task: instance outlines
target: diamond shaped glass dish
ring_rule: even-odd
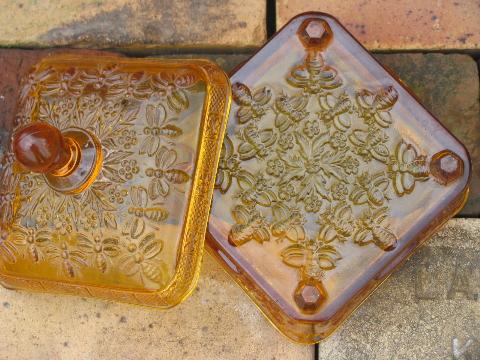
[[[23,82],[13,138],[2,156],[0,199],[1,203],[0,280],[5,287],[91,296],[165,308],[178,304],[192,291],[198,278],[214,178],[230,102],[230,88],[227,76],[214,64],[206,60],[146,60],[99,56],[86,58],[67,55],[43,59]],[[58,170],[42,174],[29,171],[23,164],[44,163],[57,133],[61,143],[65,138],[75,145],[78,152],[72,172]]]
[[[466,149],[416,99],[403,84],[377,62],[348,32],[338,21],[325,13],[305,13],[294,18],[251,58],[235,70],[231,76],[233,101],[220,161],[207,237],[207,248],[248,294],[274,326],[291,339],[303,343],[315,343],[330,335],[373,290],[424,241],[462,207],[468,193],[470,162]]]

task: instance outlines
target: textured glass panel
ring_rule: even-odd
[[[26,80],[20,96],[19,114],[15,130],[25,132],[20,140],[15,131],[13,149],[20,162],[15,162],[14,154],[5,154],[2,193],[12,194],[2,206],[3,248],[2,275],[7,281],[11,278],[26,278],[39,281],[46,290],[59,286],[70,289],[84,287],[85,291],[94,295],[110,297],[125,296],[122,300],[164,306],[174,305],[191,289],[197,276],[215,170],[229,99],[228,80],[221,70],[207,61],[180,61],[132,60],[117,58],[82,59],[69,57],[58,57],[42,61]],[[57,172],[33,173],[22,166],[31,152],[31,162],[44,160],[41,155],[49,142],[49,133],[42,135],[45,124],[50,124],[79,147],[79,166],[66,175]],[[33,131],[37,138],[25,140]],[[36,148],[24,144],[34,140]],[[90,157],[94,159],[90,170],[88,166]],[[82,183],[82,177],[90,179]]]
[[[275,326],[292,339],[301,342],[316,342],[331,333],[415,247],[461,208],[466,194],[471,165],[466,150],[403,86],[368,54],[335,19],[322,14],[310,13],[296,17],[256,54],[231,76],[234,101],[223,146],[209,228],[208,247],[250,295]]]

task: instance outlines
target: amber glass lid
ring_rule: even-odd
[[[198,276],[215,174],[230,102],[230,88],[227,76],[214,64],[205,60],[146,60],[111,57],[92,57],[56,56],[42,60],[25,80],[20,95],[17,121],[1,163],[1,208],[0,281],[7,287],[78,294],[162,307],[173,306],[185,298],[195,285]]]
[[[273,324],[294,341],[306,343],[317,342],[328,335],[421,243],[462,207],[468,190],[470,163],[467,151],[415,98],[405,87],[388,72],[332,17],[319,13],[306,13],[294,18],[248,61],[231,75],[233,102],[218,171],[207,240],[208,248],[250,296]]]

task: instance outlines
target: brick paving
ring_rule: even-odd
[[[277,22],[280,27],[290,16],[305,10],[323,10],[336,16],[371,50],[399,50],[403,52],[376,55],[381,62],[397,73],[419,98],[470,150],[474,166],[471,197],[460,215],[471,219],[452,219],[446,229],[432,239],[366,301],[338,332],[318,346],[319,359],[372,359],[473,358],[480,357],[479,309],[480,275],[478,268],[480,243],[480,123],[478,66],[473,59],[480,54],[480,1],[451,1],[447,2],[406,0],[388,3],[372,0],[339,2],[332,0],[313,3],[302,0],[277,0]],[[116,357],[134,359],[162,358],[211,359],[219,356],[225,359],[313,359],[313,347],[292,345],[270,326],[243,292],[207,257],[197,291],[185,303],[170,311],[164,312],[125,305],[60,296],[31,294],[0,289],[1,330],[6,340],[0,344],[0,358],[8,358],[15,348],[17,359],[37,358],[88,359]],[[184,0],[175,2],[147,0],[143,1],[111,0],[60,0],[53,6],[48,2],[2,2],[0,47],[30,47],[71,46],[91,48],[115,48],[148,56],[163,51],[165,56],[208,57],[228,71],[248,58],[254,48],[264,43],[266,36],[266,7],[264,2],[251,0],[205,1]],[[37,60],[53,51],[0,49],[0,123],[4,128],[10,126],[15,112],[15,101],[19,80]],[[452,54],[428,53],[435,50],[448,50]]]

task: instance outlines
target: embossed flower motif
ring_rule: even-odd
[[[280,136],[279,141],[278,143],[283,150],[288,150],[294,147],[294,137],[292,133],[282,133]]]
[[[46,206],[41,206],[36,212],[35,220],[37,225],[41,227],[46,226],[49,222],[51,218],[51,214],[52,210]]]
[[[109,190],[108,191],[109,200],[111,203],[115,203],[121,204],[124,202],[124,198],[127,196],[128,192],[126,189],[123,189],[117,186],[110,186]]]
[[[351,156],[347,156],[344,160],[343,163],[343,167],[346,173],[349,175],[358,173],[359,161],[355,158]]]
[[[172,150],[162,146],[159,150],[156,156],[155,161],[156,168],[147,168],[145,174],[152,179],[149,185],[148,190],[149,197],[153,200],[158,198],[160,196],[164,197],[169,194],[171,185],[176,185],[186,183],[191,177],[184,171],[179,168],[182,164],[177,164],[177,154],[175,150]]]
[[[152,79],[152,86],[160,96],[166,98],[168,106],[173,110],[177,112],[180,112],[188,108],[189,104],[186,89],[188,89],[195,85],[198,80],[196,75],[190,72],[184,71],[165,71],[153,76]]]
[[[345,135],[341,132],[337,131],[333,133],[330,139],[330,143],[333,148],[336,149],[341,149],[345,148],[347,139]]]
[[[129,149],[133,146],[137,144],[138,140],[137,139],[135,130],[123,129],[125,130],[122,130],[118,139],[118,144],[125,149]]]
[[[99,269],[102,273],[106,272],[108,264],[111,263],[113,257],[118,256],[119,252],[119,242],[118,238],[114,237],[104,237],[102,233],[98,232],[93,234],[93,239],[82,234],[78,234],[78,244],[79,248],[83,250],[87,254],[91,255],[91,261],[93,266]]]
[[[88,231],[88,230],[96,228],[98,225],[98,218],[97,213],[89,209],[88,208],[80,219],[80,222],[85,230]]]
[[[70,97],[69,97],[61,100],[60,100],[54,108],[55,113],[59,116],[63,118],[68,117],[73,111],[75,107],[75,101]]]
[[[305,210],[310,213],[315,213],[319,211],[321,207],[321,202],[320,198],[313,193],[312,194],[306,197],[305,196],[304,202],[305,206]]]
[[[99,94],[95,93],[91,93],[83,96],[78,99],[78,103],[77,108],[78,108],[80,112],[92,112],[98,109],[102,102],[102,99]]]
[[[129,243],[126,248],[127,252],[119,257],[119,269],[127,276],[132,277],[138,275],[144,284],[146,278],[157,283],[163,284],[167,281],[168,272],[166,264],[161,260],[157,258],[163,248],[163,241],[156,238],[154,233],[149,233],[142,239],[138,245],[134,242]]]
[[[50,245],[47,250],[47,255],[52,261],[57,263],[60,267],[62,272],[65,276],[73,278],[77,275],[81,267],[87,267],[87,259],[86,254],[82,251],[77,249],[71,245],[67,244],[66,242],[62,242],[59,246],[54,245]]]
[[[33,177],[29,176],[26,176],[21,178],[19,185],[21,193],[24,196],[28,196],[34,191],[36,183]]]
[[[284,201],[288,201],[293,197],[295,196],[295,190],[294,186],[290,183],[287,183],[279,188],[279,198]]]
[[[72,232],[73,230],[73,225],[72,219],[70,216],[66,215],[58,215],[56,219],[54,221],[54,227],[57,232],[62,235],[66,235]],[[60,211],[60,214],[64,213]]]
[[[151,105],[147,105],[145,116],[146,116],[147,126],[145,126],[143,131],[146,136],[141,145],[139,153],[143,154],[147,153],[149,156],[153,156],[157,151],[160,145],[162,138],[173,139],[178,137],[184,132],[177,126],[170,124],[177,119],[171,119],[167,120],[167,113],[162,103],[155,106]]]
[[[129,206],[128,211],[129,217],[125,223],[122,230],[122,234],[127,235],[134,239],[139,237],[145,232],[147,222],[156,229],[159,223],[167,219],[169,212],[165,209],[155,204],[148,206],[148,194],[146,188],[139,186],[134,186],[130,188],[131,207]]]
[[[348,191],[347,187],[344,183],[340,182],[336,182],[332,185],[331,189],[331,193],[334,200],[344,200],[346,197],[348,193]]]
[[[277,177],[281,176],[284,173],[285,169],[285,165],[283,161],[279,159],[272,159],[267,162],[267,174]]]
[[[137,161],[132,159],[133,160],[124,159],[126,160],[122,160],[120,164],[121,166],[118,172],[119,175],[128,180],[131,180],[135,174],[139,173],[139,166],[137,165]]]
[[[107,101],[102,104],[100,109],[102,114],[105,119],[111,119],[116,117],[119,116],[123,109],[123,105],[119,102]]]
[[[309,138],[312,138],[316,136],[320,133],[320,129],[318,121],[314,119],[313,119],[305,122],[305,123],[303,131]]]
[[[44,256],[44,250],[46,250],[46,246],[51,236],[49,231],[42,229],[38,230],[32,227],[25,227],[18,225],[14,227],[13,237],[12,241],[17,245],[21,246],[25,246],[29,257],[35,262],[42,260]]]

